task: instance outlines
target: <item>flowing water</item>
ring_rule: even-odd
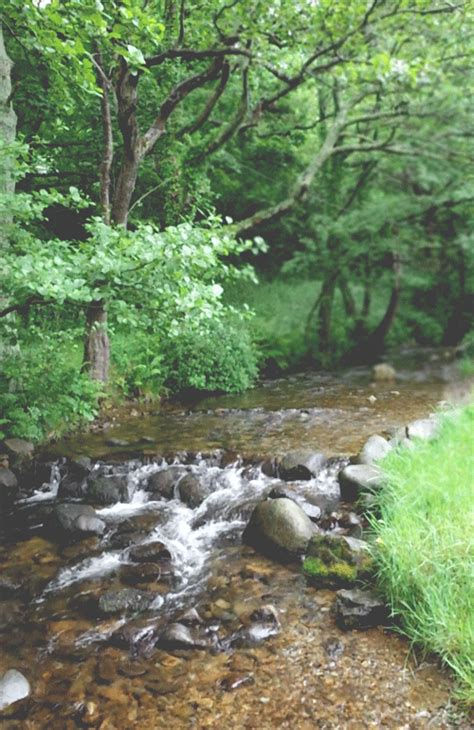
[[[351,509],[339,503],[337,474],[346,456],[358,450],[368,434],[392,431],[410,420],[425,415],[453,392],[447,381],[452,371],[442,353],[415,353],[398,364],[397,383],[374,384],[363,368],[339,375],[305,374],[267,383],[239,397],[213,397],[191,403],[170,405],[155,414],[149,410],[111,415],[100,431],[75,437],[49,447],[43,458],[53,460],[50,479],[36,484],[5,521],[0,576],[21,587],[0,603],[0,672],[13,667],[26,674],[32,687],[31,697],[3,711],[1,728],[96,728],[104,730],[135,728],[380,728],[469,727],[449,713],[450,678],[430,660],[417,661],[401,638],[390,630],[345,633],[337,628],[331,611],[335,593],[306,586],[298,565],[278,565],[241,544],[241,534],[255,505],[279,482],[261,472],[260,462],[298,446],[337,456],[312,480],[291,485],[302,505],[324,509],[320,529],[360,530],[363,522],[347,529],[342,518]],[[130,501],[96,507],[98,517],[106,523],[104,535],[70,543],[53,540],[47,523],[57,498],[58,484],[68,468],[63,457],[93,457],[93,472],[125,475]],[[130,612],[93,612],[100,597],[130,585],[130,572],[137,568],[130,554],[135,546],[154,546],[158,541],[169,555],[156,574],[131,583],[148,594],[147,608]],[[147,489],[151,478],[172,467],[181,469],[170,500],[158,499]],[[195,507],[179,500],[179,480],[191,474],[199,484],[205,499]],[[177,623],[189,647],[169,631]]]

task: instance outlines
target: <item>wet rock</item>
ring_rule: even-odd
[[[383,480],[382,473],[379,468],[373,465],[358,464],[356,465],[349,465],[342,470],[339,475],[339,480],[341,491],[341,496],[344,501],[355,501],[362,492],[375,492],[383,486]]]
[[[24,620],[24,614],[20,603],[16,601],[5,600],[0,603],[0,632],[23,624]]]
[[[280,485],[274,486],[268,495],[268,499],[274,499],[285,498],[290,499],[300,506],[300,507],[311,520],[316,521],[320,519],[322,512],[320,507],[314,504],[312,504],[302,497],[296,492],[287,487],[286,483],[282,482]]]
[[[262,473],[267,476],[273,478],[277,477],[278,473],[278,467],[277,463],[275,459],[268,459],[262,463],[261,468]]]
[[[204,624],[203,620],[195,608],[191,608],[191,609],[181,616],[178,623],[187,626],[196,626]]]
[[[103,505],[114,504],[118,502],[123,502],[127,503],[131,501],[133,491],[128,482],[127,475],[111,474],[109,475],[90,475],[87,481],[87,485],[86,498],[91,502]]]
[[[277,610],[274,606],[270,604],[266,604],[256,609],[252,612],[250,616],[250,620],[256,622],[262,622],[272,624],[279,627],[280,623]]]
[[[372,372],[373,376],[376,381],[381,382],[392,381],[396,379],[396,372],[393,366],[386,363],[379,363],[374,366]]]
[[[206,635],[202,629],[188,626],[180,623],[173,623],[166,628],[159,637],[157,644],[161,649],[176,650],[182,649],[186,650],[197,649],[203,650],[212,648],[216,642],[210,636]]]
[[[121,565],[119,572],[120,580],[124,583],[131,585],[157,583],[161,581],[169,581],[173,575],[168,561],[162,564],[157,562],[149,563],[141,562],[139,563],[125,564]]]
[[[20,595],[22,591],[22,585],[21,581],[15,579],[11,576],[7,575],[0,575],[0,600],[8,600],[15,597]]]
[[[18,488],[18,482],[14,473],[9,469],[4,467],[0,467],[0,510],[12,503],[17,496]]]
[[[68,463],[67,473],[61,479],[58,489],[58,498],[83,498],[87,492],[87,479],[91,469],[91,461],[86,457],[81,457]]]
[[[208,490],[196,476],[192,474],[188,474],[180,480],[178,487],[180,498],[187,506],[193,509],[200,505],[208,495]]]
[[[278,476],[285,481],[311,480],[325,465],[327,460],[324,454],[305,451],[295,451],[287,454],[282,458],[278,466]]]
[[[82,539],[91,535],[102,535],[106,527],[105,522],[98,517],[96,512],[91,506],[73,503],[63,503],[55,506],[45,526],[47,534],[56,539],[62,540],[66,539]]]
[[[430,440],[436,436],[439,429],[439,422],[434,418],[429,418],[427,419],[421,419],[413,421],[406,426],[406,434],[409,440],[410,439]]]
[[[373,593],[369,591],[357,589],[348,590],[343,588],[337,592],[335,608],[336,614],[336,620],[339,626],[344,629],[364,629],[375,626],[385,622],[388,617],[388,611],[385,605],[381,599]]]
[[[134,562],[158,562],[171,560],[171,555],[165,544],[159,541],[151,542],[133,546],[129,551],[130,560]]]
[[[381,436],[377,435],[372,435],[366,442],[356,458],[355,463],[361,465],[372,465],[378,461],[382,460],[391,450],[392,448],[391,444]]]
[[[173,466],[159,471],[151,475],[146,485],[145,489],[152,493],[154,499],[158,499],[162,498],[167,499],[171,499],[174,497],[175,487],[179,480],[187,473],[185,469],[181,467]]]
[[[309,518],[297,504],[291,500],[284,498],[266,500],[257,505],[243,534],[243,541],[261,551],[280,560],[291,560],[304,553],[310,539],[314,533],[315,527]]]
[[[130,588],[124,588],[103,593],[98,599],[97,606],[98,614],[102,616],[111,616],[119,614],[132,614],[147,610],[156,597],[155,593],[142,591]]]
[[[163,617],[155,619],[145,618],[141,617],[129,621],[111,634],[109,641],[114,647],[123,648],[130,650],[133,656],[143,655],[142,656],[150,655],[153,651],[159,634],[163,629],[165,619]]]
[[[358,539],[345,536],[326,534],[316,534],[309,542],[306,557],[303,564],[303,573],[308,580],[318,587],[347,587],[353,585],[356,580],[368,576],[372,566],[372,560],[368,551],[368,544]]]
[[[30,684],[24,675],[15,669],[9,669],[0,679],[0,710],[2,710],[15,702],[28,696],[31,691]]]

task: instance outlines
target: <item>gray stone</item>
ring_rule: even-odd
[[[337,592],[335,608],[336,614],[336,620],[339,626],[344,629],[366,629],[384,623],[388,617],[388,611],[382,600],[372,592],[358,589],[342,589]]]
[[[378,461],[381,460],[391,451],[392,447],[388,441],[381,436],[377,435],[373,435],[367,440],[356,458],[356,464],[365,465],[372,465]]]
[[[181,467],[173,466],[162,470],[161,470],[151,475],[146,485],[145,489],[152,493],[153,498],[158,498],[171,499],[174,497],[175,487],[179,480],[181,478],[186,474],[186,470]]]
[[[114,504],[118,502],[123,502],[127,503],[131,501],[133,492],[130,486],[126,475],[111,474],[111,475],[92,476],[88,477],[86,498],[94,503],[105,505]]]
[[[46,529],[48,533],[57,538],[61,539],[66,538],[79,539],[93,535],[102,535],[106,526],[91,506],[72,503],[56,504],[51,515],[46,523]]]
[[[161,563],[157,562],[139,562],[141,563],[121,564],[119,573],[121,581],[129,585],[134,585],[150,583],[157,583],[163,581],[168,581],[172,578],[172,574],[169,561]]]
[[[153,601],[156,597],[155,593],[137,590],[132,588],[124,588],[113,591],[109,591],[101,595],[98,600],[97,607],[99,614],[105,616],[110,616],[118,614],[128,614],[135,613],[148,609]]]
[[[341,498],[345,501],[355,501],[361,493],[378,491],[383,485],[383,478],[381,470],[373,465],[349,465],[342,470],[339,475],[339,480],[341,491]]]
[[[158,561],[171,560],[171,555],[168,549],[164,543],[157,541],[152,541],[154,542],[144,543],[139,545],[135,545],[130,548],[129,553],[130,560],[134,562],[154,562]]]
[[[290,499],[300,506],[305,513],[311,520],[316,521],[320,519],[322,512],[320,507],[307,501],[304,497],[300,496],[297,492],[290,489],[286,486],[286,482],[273,487],[268,496],[271,499],[285,498]]]
[[[326,457],[322,453],[300,450],[286,454],[282,459],[278,466],[278,473],[281,479],[285,481],[291,481],[308,480],[317,475],[320,470],[324,467],[327,461]]]
[[[0,710],[1,710],[17,701],[29,696],[31,690],[29,682],[23,674],[14,669],[9,669],[0,679]]]
[[[315,527],[309,518],[297,504],[291,500],[286,498],[266,500],[257,505],[243,534],[243,540],[257,549],[278,559],[291,560],[304,553],[308,543],[315,531]]]
[[[91,471],[91,460],[86,457],[80,457],[69,462],[67,472],[62,478],[58,488],[58,498],[83,498],[87,492],[87,478]]]
[[[208,491],[200,481],[199,478],[192,474],[188,474],[180,480],[178,487],[180,497],[183,502],[193,509],[200,505],[208,495]]]
[[[187,650],[196,649],[210,649],[215,643],[210,638],[204,634],[202,629],[195,627],[189,626],[179,623],[173,623],[166,628],[159,638],[158,642],[158,646],[163,649],[176,650],[183,649]]]
[[[408,438],[411,439],[430,440],[436,436],[439,429],[439,422],[434,418],[430,418],[426,419],[421,419],[413,421],[406,426],[406,433]]]

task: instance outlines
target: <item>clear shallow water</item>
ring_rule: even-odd
[[[431,411],[450,397],[451,382],[456,373],[452,351],[415,350],[393,359],[397,369],[397,378],[394,382],[374,383],[371,369],[358,368],[335,374],[313,372],[297,374],[278,380],[267,381],[241,395],[214,396],[164,404],[158,412],[155,408],[137,406],[110,413],[102,430],[66,439],[49,448],[50,455],[84,454],[98,458],[114,456],[118,458],[141,454],[173,454],[184,451],[196,453],[224,449],[252,459],[280,454],[290,449],[304,447],[325,451],[327,455],[355,453],[369,435],[398,427]],[[124,445],[110,446],[110,439],[124,441]]]

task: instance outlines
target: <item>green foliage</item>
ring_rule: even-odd
[[[257,374],[256,353],[245,330],[241,327],[236,327],[231,321],[210,322],[200,328],[186,327],[180,332],[178,337],[169,340],[164,349],[167,366],[166,384],[173,392],[189,388],[208,391],[242,392],[252,384]]]
[[[125,334],[118,332],[113,339],[113,359],[114,367],[113,382],[125,395],[144,396],[154,396],[164,393],[174,393],[184,390],[221,391],[233,393],[245,391],[254,381],[257,374],[257,354],[241,321],[235,317],[213,318],[199,326],[184,323],[179,332],[172,334],[164,330],[132,330]]]
[[[444,417],[442,430],[436,440],[418,443],[414,449],[401,448],[388,456],[383,463],[388,483],[377,497],[377,509],[381,515],[379,520],[373,520],[374,554],[378,569],[378,579],[395,615],[399,615],[405,634],[428,651],[437,653],[455,671],[460,683],[460,694],[468,702],[474,701],[474,612],[474,585],[472,572],[474,564],[474,544],[472,534],[472,479],[474,467],[472,444],[474,424],[474,405]]]
[[[47,333],[35,328],[19,339],[14,329],[10,327],[10,337],[4,337],[0,358],[1,367],[0,388],[0,411],[3,415],[0,424],[0,437],[15,436],[39,441],[55,436],[94,420],[98,412],[99,386],[79,371],[80,355],[77,341],[78,332],[59,333]]]

